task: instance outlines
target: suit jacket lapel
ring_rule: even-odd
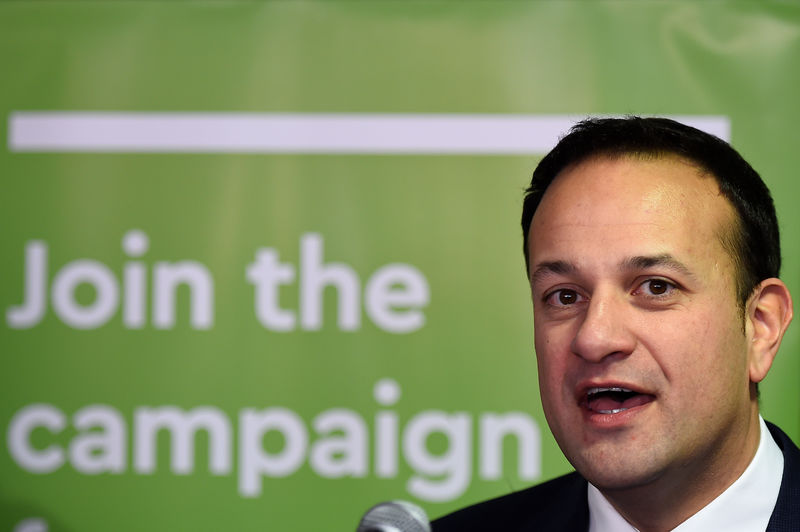
[[[784,468],[782,480],[777,502],[767,528],[767,532],[789,532],[800,531],[800,451],[784,432],[775,426],[767,422],[770,432],[783,453],[784,457]]]

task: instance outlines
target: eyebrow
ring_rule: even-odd
[[[669,253],[662,254],[647,256],[635,256],[624,259],[620,264],[621,268],[628,271],[642,270],[657,267],[665,268],[693,278],[694,275],[689,268]],[[538,263],[531,276],[531,283],[533,284],[550,275],[567,275],[577,273],[577,268],[573,263],[561,260]]]
[[[687,276],[694,277],[694,275],[687,266],[668,253],[664,253],[659,255],[649,256],[635,256],[624,260],[621,264],[622,268],[628,270],[638,270],[647,269],[655,267],[659,267],[666,268]]]
[[[566,261],[559,260],[557,261],[548,261],[537,264],[535,269],[532,274],[530,280],[532,284],[549,275],[564,275],[574,273],[577,269],[573,264]]]

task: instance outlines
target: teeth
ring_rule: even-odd
[[[626,388],[618,387],[596,387],[588,390],[587,395],[587,399],[591,400],[592,396],[599,393],[606,393],[610,392],[615,393],[636,393],[631,390]],[[595,412],[602,414],[615,414],[627,410],[627,408],[615,408],[617,409],[603,410],[595,410]]]
[[[633,390],[628,389],[619,387],[610,387],[606,388],[596,387],[597,388],[592,388],[588,390],[587,394],[590,396],[598,393],[607,392],[628,392],[633,393]]]

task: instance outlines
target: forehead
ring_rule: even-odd
[[[586,254],[593,250],[600,255],[624,248],[634,255],[682,252],[688,255],[724,252],[720,240],[720,232],[728,230],[735,219],[734,209],[720,191],[715,179],[689,162],[676,156],[649,158],[625,156],[616,158],[598,157],[568,167],[557,176],[544,195],[532,221],[530,239],[531,267],[536,260],[560,260],[564,257],[542,257],[543,254],[571,252]],[[571,244],[580,244],[581,248],[570,248]]]

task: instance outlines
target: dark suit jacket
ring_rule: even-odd
[[[539,485],[471,506],[460,510],[436,520],[432,524],[433,532],[499,531],[508,532],[530,532],[534,531],[557,532],[587,532],[589,523],[589,514],[587,494],[587,481],[574,472]],[[766,532],[800,532],[800,451],[784,432],[772,424],[766,424],[784,456],[784,469],[779,496]]]

